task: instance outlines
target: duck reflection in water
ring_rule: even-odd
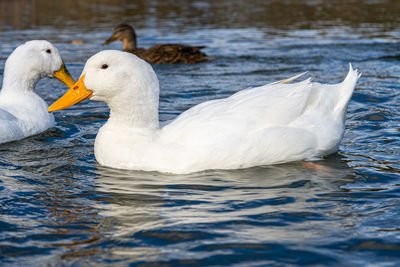
[[[254,242],[266,243],[284,239],[299,242],[316,237],[316,232],[336,229],[344,222],[334,219],[344,210],[351,208],[344,206],[337,208],[339,214],[324,215],[323,211],[328,195],[343,191],[340,186],[354,182],[355,176],[352,169],[342,162],[340,156],[334,155],[318,163],[318,168],[310,168],[301,163],[294,163],[235,170],[214,170],[182,175],[113,169],[96,164],[98,192],[102,197],[97,206],[103,216],[113,218],[114,226],[112,235],[123,240],[129,240],[131,245],[120,243],[114,247],[111,253],[123,257],[133,257],[137,260],[151,260],[158,246],[149,245],[155,242],[162,242],[166,259],[175,258],[174,246],[184,243],[189,251],[203,244],[217,244],[250,240]],[[304,224],[315,225],[315,231],[305,231],[300,235],[294,229]],[[291,217],[293,221],[291,226],[283,223]],[[354,218],[346,218],[353,224]],[[138,244],[150,244],[143,246]]]

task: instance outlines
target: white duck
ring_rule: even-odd
[[[159,90],[158,80],[152,68],[148,63],[129,53],[117,51],[103,51],[94,55],[87,61],[79,81],[62,97],[49,107],[49,112],[66,108],[87,98],[93,100],[106,102],[110,109],[110,117],[105,125],[100,129],[95,141],[95,157],[100,164],[116,168],[175,173],[188,173],[211,169],[232,169],[320,158],[336,151],[343,136],[346,109],[359,76],[351,66],[348,75],[342,83],[331,85],[312,83],[309,79],[293,84],[270,84],[241,91],[227,98],[208,101],[193,107],[186,111],[163,127],[159,127],[158,112]]]
[[[0,143],[18,140],[33,135],[40,133],[49,128],[54,126],[54,116],[47,112],[48,105],[34,90],[37,83],[41,78],[48,76],[53,76],[65,83],[70,88],[74,83],[65,66],[57,49],[50,42],[42,40],[33,40],[26,43],[16,48],[7,59],[5,65],[2,88],[0,92]]]

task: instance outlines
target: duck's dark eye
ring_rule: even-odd
[[[108,65],[107,64],[103,64],[101,67],[101,69],[107,69],[108,67]]]
[[[51,54],[51,50],[49,48],[48,50],[47,48],[46,53]]]

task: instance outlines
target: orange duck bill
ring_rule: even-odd
[[[53,73],[53,77],[57,78],[59,80],[69,87],[72,87],[75,83],[75,82],[68,71],[63,61],[62,64],[59,70],[58,70]]]
[[[75,104],[91,97],[93,93],[93,91],[89,90],[85,87],[84,82],[85,75],[82,75],[78,82],[77,82],[60,98],[55,102],[48,108],[48,112],[51,112],[64,109],[69,107]]]

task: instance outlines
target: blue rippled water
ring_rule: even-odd
[[[349,61],[363,73],[355,91],[348,110],[345,136],[339,152],[313,165],[302,162],[229,171],[208,171],[187,175],[180,175],[118,170],[102,167],[94,160],[93,145],[98,128],[108,119],[108,109],[103,103],[85,102],[55,114],[57,125],[46,132],[20,141],[0,145],[0,262],[2,266],[183,266],[296,266],[300,265],[395,266],[400,265],[400,142],[399,131],[400,8],[396,1],[302,1],[261,1],[253,6],[246,1],[200,1],[182,5],[173,1],[139,1],[132,3],[117,0],[81,1],[53,4],[43,0],[33,1],[0,2],[0,74],[4,69],[4,61],[16,46],[30,39],[49,39],[58,47],[72,75],[78,77],[87,58],[105,48],[100,45],[109,35],[113,27],[124,19],[138,28],[139,43],[148,46],[159,43],[175,42],[207,46],[205,52],[216,59],[209,62],[193,65],[164,65],[154,66],[160,81],[160,118],[164,121],[203,101],[224,97],[247,87],[260,85],[306,71],[315,81],[329,83],[339,82],[346,76]],[[63,94],[65,88],[56,80],[44,79],[38,84],[37,92],[50,104]],[[114,43],[106,49],[121,49],[121,44]],[[82,40],[84,44],[72,44],[71,40]],[[9,13],[18,15],[12,20]]]

